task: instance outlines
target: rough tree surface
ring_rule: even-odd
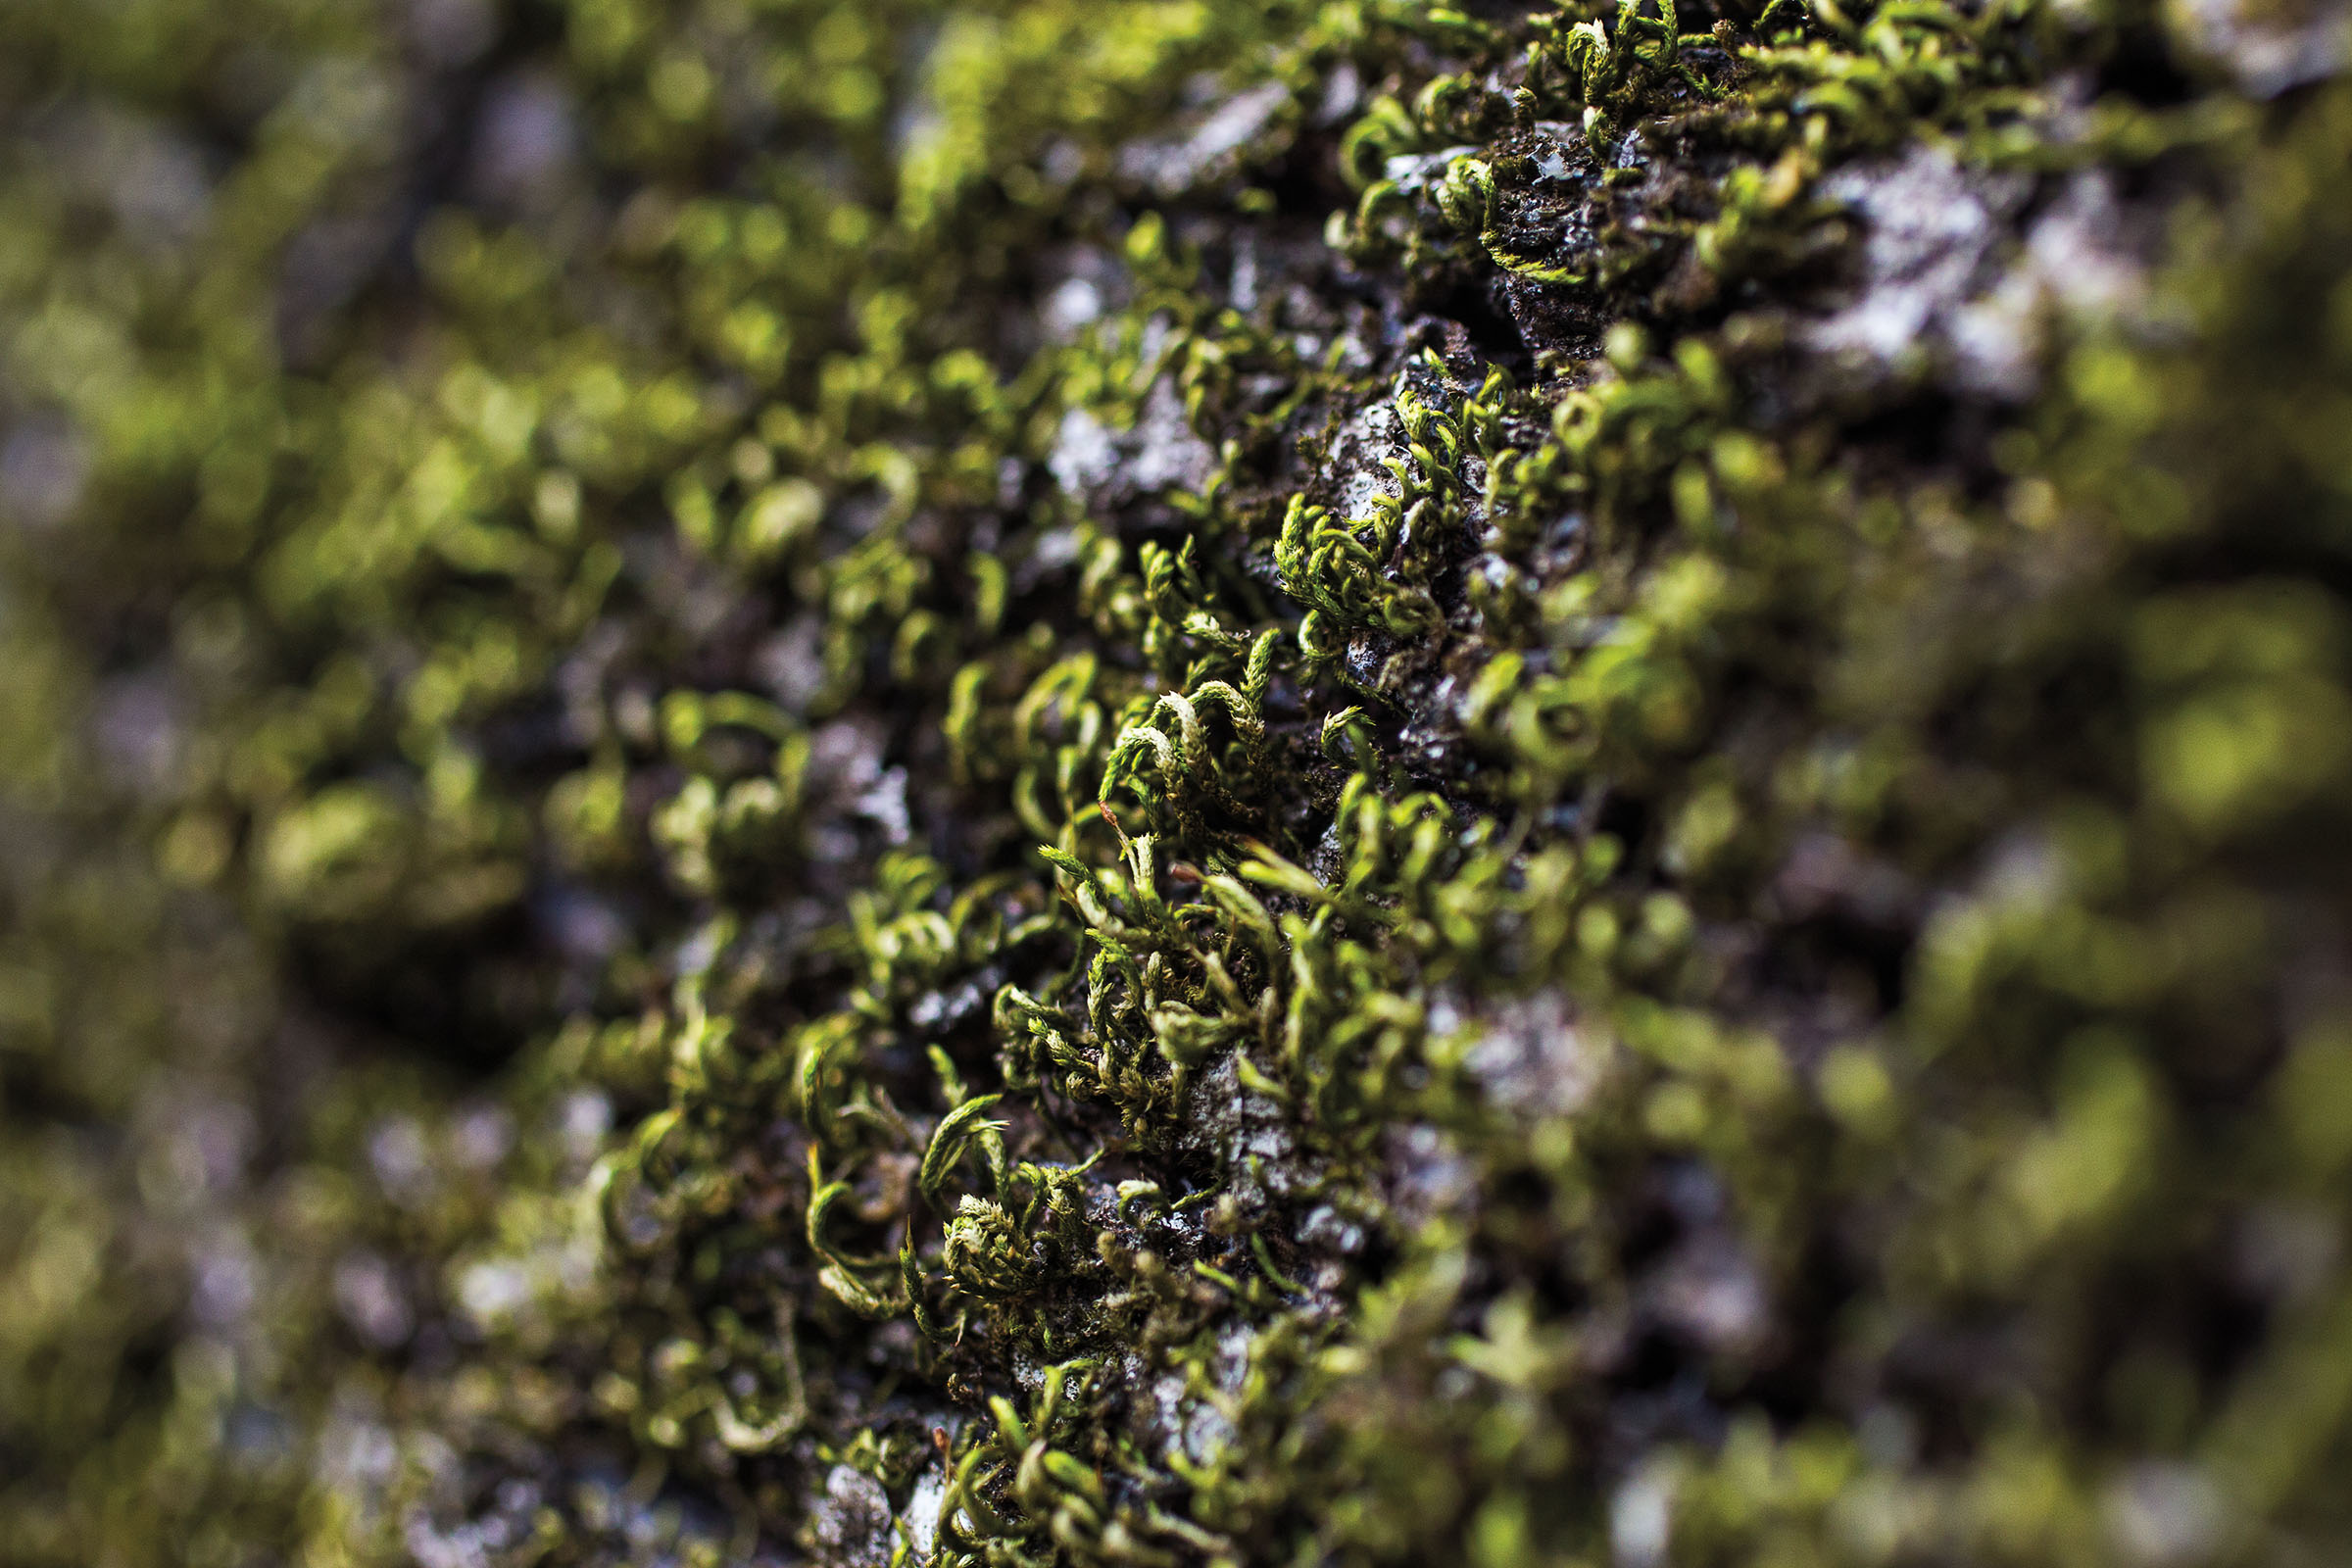
[[[1397,0],[20,0],[0,12],[0,1559],[11,1565],[1553,1565],[1557,1568],[2328,1568],[2352,1554],[2352,10],[2328,0],[1586,0],[1438,8]]]

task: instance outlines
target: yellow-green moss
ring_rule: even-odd
[[[148,1],[0,16],[0,1561],[88,1563],[2310,1564],[2352,1549],[2352,108],[2345,11],[2012,3],[1483,6],[435,0],[403,9]]]

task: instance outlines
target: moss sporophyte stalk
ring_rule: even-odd
[[[2319,1565],[2352,1545],[2352,13],[2338,0],[1714,0],[1713,4],[838,0],[125,0],[0,16],[0,1561],[32,1565],[1551,1565],[1574,1568]]]

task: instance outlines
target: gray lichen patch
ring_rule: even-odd
[[[1955,372],[1965,379],[1999,378],[2017,353],[1984,344],[1985,329],[1967,313],[1993,280],[1996,260],[2009,241],[2010,221],[2029,195],[2030,183],[2023,175],[1971,173],[1942,149],[1920,145],[1893,163],[1843,169],[1823,181],[1822,195],[1856,215],[1864,230],[1860,271],[1851,299],[1806,329],[1806,344],[1818,352],[1894,376],[1922,368],[1938,350],[1956,360]]]
[[[2142,299],[2159,218],[2150,209],[2126,210],[2111,173],[2080,170],[2040,195],[2028,174],[1966,170],[1947,149],[1920,146],[1897,162],[1846,168],[1823,180],[1819,194],[1852,216],[1862,229],[1859,271],[1841,300],[1802,328],[1803,344],[1846,373],[1891,381],[1940,379],[1961,393],[2018,402],[2034,392],[2053,326],[2075,329],[2106,320]]]
[[[2301,86],[2329,78],[2352,62],[2352,10],[2334,0],[2287,0],[2283,3],[2249,4],[2244,0],[2182,0],[2169,8],[2169,18],[2184,35],[2194,53],[2223,66],[2246,93],[2268,99]]]

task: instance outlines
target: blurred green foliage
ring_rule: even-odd
[[[0,1561],[28,1564],[1192,1563],[2304,1565],[2352,1549],[2352,20],[2341,7],[2038,0],[1518,4],[650,0],[94,0],[0,10]]]

